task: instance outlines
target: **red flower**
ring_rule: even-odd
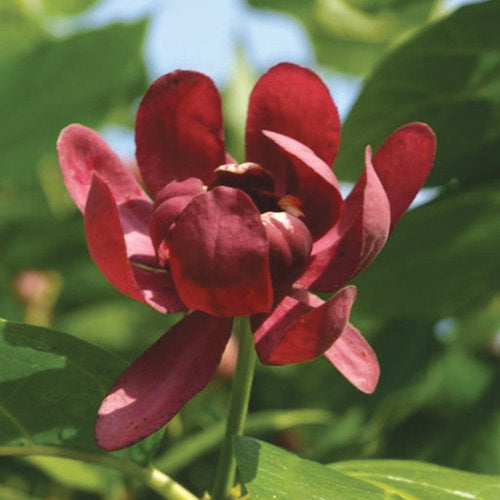
[[[120,449],[148,435],[170,420],[190,398],[203,389],[214,375],[231,332],[232,316],[252,315],[256,347],[263,364],[284,364],[308,361],[324,354],[348,380],[365,393],[374,391],[380,370],[374,353],[356,328],[348,322],[356,287],[343,286],[369,264],[383,247],[390,231],[423,184],[434,160],[435,141],[433,131],[423,123],[407,124],[392,134],[372,158],[369,146],[365,155],[365,170],[349,196],[343,201],[331,166],[337,154],[340,125],[337,111],[326,87],[312,71],[287,63],[274,66],[257,83],[250,97],[246,135],[246,163],[238,165],[224,150],[220,96],[211,79],[199,73],[179,70],[159,78],[146,93],[137,112],[136,144],[139,169],[154,203],[97,133],[80,125],[71,125],[61,132],[57,147],[66,186],[84,216],[87,240],[91,256],[111,284],[124,293],[165,313],[193,310],[154,344],[118,379],[100,408],[96,429],[97,442],[105,449]],[[326,303],[310,292],[334,292]]]

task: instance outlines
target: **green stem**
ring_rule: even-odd
[[[256,358],[253,337],[248,317],[237,317],[234,321],[233,331],[239,336],[238,360],[232,389],[229,412],[226,425],[226,430],[220,453],[219,461],[212,493],[212,500],[226,500],[234,483],[236,468],[236,462],[234,456],[233,438],[243,433],[254,372]]]
[[[124,462],[111,456],[94,454],[94,453],[43,445],[27,445],[20,447],[15,446],[7,447],[9,446],[0,447],[0,456],[50,456],[89,462],[109,467],[121,472],[127,476],[134,476],[145,482],[149,487],[168,500],[197,500],[197,497],[183,487],[161,471],[155,468],[143,468],[131,463]]]

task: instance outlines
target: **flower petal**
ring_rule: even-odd
[[[272,284],[276,295],[278,289],[284,290],[288,290],[296,280],[303,272],[307,266],[312,246],[311,236],[309,230],[301,220],[291,214],[284,212],[265,212],[261,217],[266,233],[269,244],[269,261]]]
[[[175,290],[171,277],[164,271],[148,271],[146,267],[154,255],[151,242],[144,233],[147,229],[147,217],[141,217],[141,213],[149,213],[150,207],[128,207],[126,203],[118,208],[110,188],[104,181],[94,174],[84,214],[86,235],[90,254],[101,271],[111,284],[123,293],[137,300],[147,303],[161,312],[173,312],[186,309]],[[131,260],[135,261],[136,265],[131,265]]]
[[[255,332],[256,349],[261,360],[264,364],[281,365],[309,361],[323,354],[341,334],[347,325],[351,308],[356,296],[356,289],[353,285],[339,291],[325,303],[305,291],[305,296],[286,296],[274,310],[262,323]],[[259,320],[255,317],[254,324]]]
[[[337,154],[340,131],[340,123],[337,110],[326,86],[316,74],[308,69],[289,63],[281,63],[271,69],[259,79],[250,96],[246,129],[246,147],[247,161],[253,161],[273,170],[277,181],[286,171],[287,158],[270,143],[262,134],[262,130],[271,130],[295,139],[308,147],[328,165],[332,164]]]
[[[305,214],[305,222],[312,235],[314,240],[317,240],[333,227],[340,217],[343,202],[337,179],[328,165],[316,155],[310,148],[291,138],[275,132],[264,130],[263,134],[277,145],[283,151],[290,161],[286,176],[283,192],[277,191],[279,195],[289,194],[297,197],[302,203],[300,210]]]
[[[387,240],[390,224],[390,209],[389,202],[379,179],[371,163],[371,149],[367,148],[365,157],[366,167],[361,177],[346,200],[341,218],[335,229],[338,235],[332,235],[332,240],[337,242],[330,247],[315,254],[311,264],[299,281],[300,286],[319,291],[329,292],[337,290],[367,266],[381,250]]]
[[[142,177],[154,197],[166,184],[174,180],[181,181],[193,176],[207,182],[215,168],[225,163],[225,156],[222,122],[221,98],[212,80],[203,74],[191,71],[174,71],[159,78],[151,86],[142,100],[137,113],[136,131],[137,158]]]
[[[216,316],[232,316],[252,314],[269,310],[272,306],[273,296],[269,267],[268,242],[260,214],[251,200],[245,193],[238,189],[220,186],[194,198],[179,216],[169,235],[170,266],[177,290],[185,303],[192,309],[201,310]]]
[[[373,157],[373,164],[390,202],[391,212],[391,230],[415,197],[419,190],[423,186],[433,164],[436,146],[435,134],[429,126],[423,123],[415,122],[401,127],[388,137]]]
[[[324,355],[337,369],[343,376],[357,388],[363,392],[369,394],[373,393],[378,383],[380,372],[379,364],[375,353],[357,329],[352,324],[348,323],[341,335]]]
[[[193,312],[174,326],[154,344],[143,353],[120,377],[113,386],[100,407],[95,428],[95,434],[99,446],[107,450],[116,450],[129,445],[151,434],[171,419],[182,407],[185,403],[203,389],[213,377],[219,364],[225,347],[230,337],[232,320],[212,317],[200,312]]]
[[[65,128],[59,136],[57,143],[58,156],[65,184],[77,207],[83,212],[91,185],[93,173],[97,173],[108,185],[117,203],[123,203],[132,200],[139,200],[148,201],[149,199],[140,186],[130,171],[126,170],[118,156],[112,151],[101,136],[96,132],[82,125],[72,124]]]
[[[155,200],[153,212],[149,221],[150,235],[159,260],[160,265],[163,267],[168,258],[168,248],[166,241],[171,228],[178,216],[191,201],[196,196],[204,192],[203,185],[199,178],[190,178],[180,182],[174,181],[166,185],[158,194]]]

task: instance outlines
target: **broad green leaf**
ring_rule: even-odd
[[[59,332],[44,328],[1,320],[0,322],[0,455],[19,454],[14,450],[21,448],[28,454],[43,454],[44,446],[57,447],[85,452],[100,453],[93,436],[93,425],[99,404],[112,383],[127,365],[123,360],[90,344]],[[141,443],[120,455],[126,454],[139,462],[143,462],[149,453],[155,436],[152,440]]]
[[[449,500],[457,499],[495,500],[500,494],[500,476],[492,476],[460,471],[422,462],[395,460],[372,460],[339,462],[326,466],[300,458],[282,449],[260,441],[245,437],[235,439],[236,458],[243,482],[248,489],[253,500],[283,499],[292,500],[314,499],[365,500],[385,499],[416,500]]]
[[[71,15],[76,14],[87,9],[96,3],[99,0],[42,0],[43,5],[49,14],[62,15]]]
[[[253,439],[245,437],[240,437],[235,439],[235,453],[239,471],[243,482],[250,493],[252,500],[267,500],[271,499],[280,500],[322,500],[326,499],[353,500],[368,499],[381,500],[387,498],[380,489],[370,484],[337,472],[328,467],[299,457],[278,447]]]
[[[392,498],[399,498],[407,500],[457,500],[461,499],[494,500],[500,497],[500,476],[491,476],[471,473],[415,461],[387,460],[366,460],[362,461],[348,461],[331,464],[329,467],[339,472],[377,487]]]
[[[355,180],[362,169],[363,150],[368,143],[377,148],[393,130],[407,122],[422,121],[429,123],[436,132],[438,144],[436,161],[428,182],[434,185],[445,184],[453,180],[468,186],[473,182],[498,179],[499,175],[497,152],[500,145],[500,131],[498,124],[500,117],[500,34],[497,21],[500,16],[500,1],[490,1],[461,8],[448,17],[427,27],[389,54],[377,67],[366,83],[343,127],[342,145],[336,165],[337,172],[341,178]]]
[[[436,5],[436,0],[397,0],[375,1],[319,0],[310,0],[306,2],[288,2],[281,0],[249,0],[250,4],[257,7],[279,10],[295,16],[304,24],[311,37],[318,62],[345,73],[366,74],[388,49],[399,42],[410,33],[428,21]]]
[[[407,317],[422,315],[436,319],[461,312],[464,307],[469,307],[487,300],[497,291],[500,280],[500,268],[497,256],[500,243],[500,190],[494,185],[444,197],[409,212],[401,221],[378,258],[356,281],[360,291],[357,308],[359,312],[379,318],[384,316]]]

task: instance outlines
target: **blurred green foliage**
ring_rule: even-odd
[[[374,0],[336,0],[308,1],[250,0],[251,5],[284,11],[301,20],[310,34],[319,63],[340,71],[366,75],[362,92],[345,123],[336,171],[341,180],[354,181],[361,171],[364,145],[378,146],[393,129],[410,120],[428,121],[438,133],[438,153],[429,184],[436,187],[436,199],[411,211],[401,220],[379,258],[356,281],[359,291],[353,319],[370,340],[380,358],[382,373],[379,387],[373,396],[360,395],[324,361],[279,368],[259,367],[252,396],[248,430],[314,461],[331,462],[378,457],[423,460],[487,475],[500,473],[500,394],[497,390],[500,366],[500,226],[499,171],[500,35],[500,2],[495,0],[465,7],[442,19],[434,18],[439,6],[436,1]],[[72,121],[97,128],[110,123],[133,126],[133,103],[147,88],[142,48],[147,24],[118,24],[57,38],[45,29],[47,16],[78,13],[95,2],[43,0],[35,10],[25,0],[4,0],[0,6],[0,212],[0,317],[47,325],[69,334],[3,322],[0,377],[0,498],[114,500],[159,498],[141,483],[111,464],[101,465],[15,457],[23,432],[38,445],[70,449],[102,457],[90,435],[98,400],[124,365],[163,333],[179,316],[165,317],[116,293],[98,272],[87,254],[81,218],[64,191],[53,148],[60,130]],[[112,460],[143,466],[153,462],[198,493],[210,487],[214,470],[215,446],[226,412],[230,383],[222,373],[164,429],[127,456],[119,455]],[[228,150],[242,161],[246,100],[257,74],[266,68],[250,68],[240,45],[232,78],[223,90]],[[334,466],[342,473],[366,466],[370,475],[384,462],[364,462]]]
[[[384,54],[430,20],[436,11],[438,0],[310,0],[298,1],[276,0],[248,0],[249,4],[256,7],[281,11],[297,18],[303,23],[310,37],[316,57],[319,63],[343,73],[364,75],[368,73]]]
[[[71,15],[76,14],[83,11],[87,9],[97,2],[99,0],[42,0],[42,3],[47,12],[47,13],[57,15]]]

